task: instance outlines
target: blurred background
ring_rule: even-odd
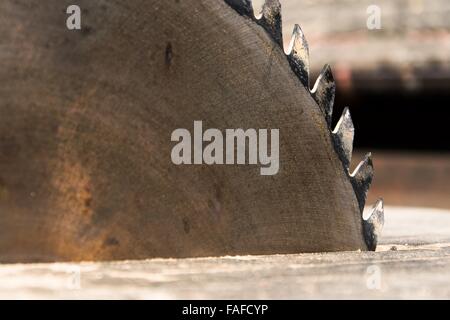
[[[282,5],[284,43],[288,45],[294,25],[299,24],[304,32],[309,44],[312,74],[311,87],[324,64],[330,63],[337,83],[337,94],[334,107],[334,124],[336,124],[344,107],[349,106],[355,127],[355,152],[352,164],[353,169],[367,151],[372,151],[375,168],[375,178],[369,194],[368,204],[374,203],[377,197],[382,195],[387,205],[416,206],[450,208],[450,137],[447,126],[450,116],[450,0],[390,0],[372,1],[350,0],[280,0]],[[369,29],[366,22],[373,22],[373,5],[379,7],[380,29]],[[255,12],[259,12],[264,0],[253,0]]]

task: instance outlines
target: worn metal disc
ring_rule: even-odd
[[[2,0],[0,7],[0,261],[102,260],[159,257],[188,257],[245,254],[287,253],[367,249],[371,246],[363,232],[362,210],[372,174],[371,160],[367,157],[360,170],[351,175],[345,161],[349,141],[336,140],[327,121],[328,116],[316,101],[324,101],[324,97],[313,97],[305,85],[303,39],[286,55],[276,35],[282,30],[277,1],[267,1],[262,20],[256,20],[246,1],[191,0],[187,1],[77,1],[82,10],[82,30],[68,30],[65,24],[68,1]],[[275,176],[261,176],[257,165],[174,165],[171,160],[171,133],[178,128],[192,129],[194,120],[202,120],[205,128],[276,128],[280,130],[280,170]]]

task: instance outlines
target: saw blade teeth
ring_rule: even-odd
[[[311,91],[309,85],[310,68],[308,43],[300,26],[296,24],[294,28],[289,47],[285,54],[292,70],[316,102],[323,113],[329,128],[331,128],[333,108],[336,90],[336,84],[330,66],[325,64]],[[370,152],[369,152],[350,175],[349,170],[353,150],[354,130],[354,125],[348,108],[345,108],[342,115],[335,128],[331,133],[332,137],[332,142],[353,187],[360,211],[362,215],[370,186],[373,178],[374,170]],[[224,0],[240,14],[248,16],[267,31],[274,41],[283,49],[281,6],[279,0],[265,0],[260,16],[254,16],[251,0]],[[366,220],[362,219],[363,223],[364,239],[369,250],[375,250],[384,221],[383,199],[379,199],[373,208],[370,217]]]
[[[349,109],[346,107],[343,112],[341,117],[336,126],[333,132],[333,136],[338,152],[345,167],[347,169],[349,168],[351,160],[353,148],[354,132],[354,127],[352,119],[350,113]]]
[[[243,15],[253,18],[254,14],[251,0],[225,0],[226,3],[232,8],[240,14]]]
[[[303,32],[297,23],[294,28],[287,54],[289,59],[290,64],[292,69],[297,76],[305,87],[309,89],[309,73],[310,69],[309,60],[309,47],[306,39]]]
[[[367,246],[369,250],[374,251],[376,250],[377,243],[384,225],[384,208],[383,199],[380,198],[375,204],[372,209],[369,217],[367,220],[363,220],[363,225],[365,241]]]
[[[316,81],[311,93],[314,99],[324,113],[327,123],[331,128],[332,115],[335,96],[336,86],[332,73],[331,68],[328,64],[325,65]]]
[[[358,201],[361,213],[363,211],[368,191],[373,178],[374,168],[373,170],[373,165],[371,157],[371,153],[368,153],[363,161],[360,162],[354,171],[350,176],[353,187]]]
[[[258,22],[271,36],[276,43],[278,43],[281,48],[283,48],[282,28],[281,9],[281,5],[279,0],[266,0],[262,8],[261,14],[258,20]]]

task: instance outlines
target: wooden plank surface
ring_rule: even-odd
[[[450,298],[450,211],[433,209],[387,207],[384,236],[377,252],[355,252],[229,257],[190,259],[159,259],[102,263],[13,264],[0,266],[0,298],[31,299],[61,298],[76,299],[80,298],[123,299],[231,299],[235,298],[260,299],[348,298],[353,299],[406,298]]]

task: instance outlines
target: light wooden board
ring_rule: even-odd
[[[355,252],[254,256],[189,259],[159,259],[102,263],[52,264],[17,264],[0,266],[0,298],[22,298],[41,299],[66,298],[70,299],[87,298],[114,299],[263,299],[348,298],[352,299],[405,298],[450,298],[450,211],[432,209],[387,207],[384,236],[377,252]]]

